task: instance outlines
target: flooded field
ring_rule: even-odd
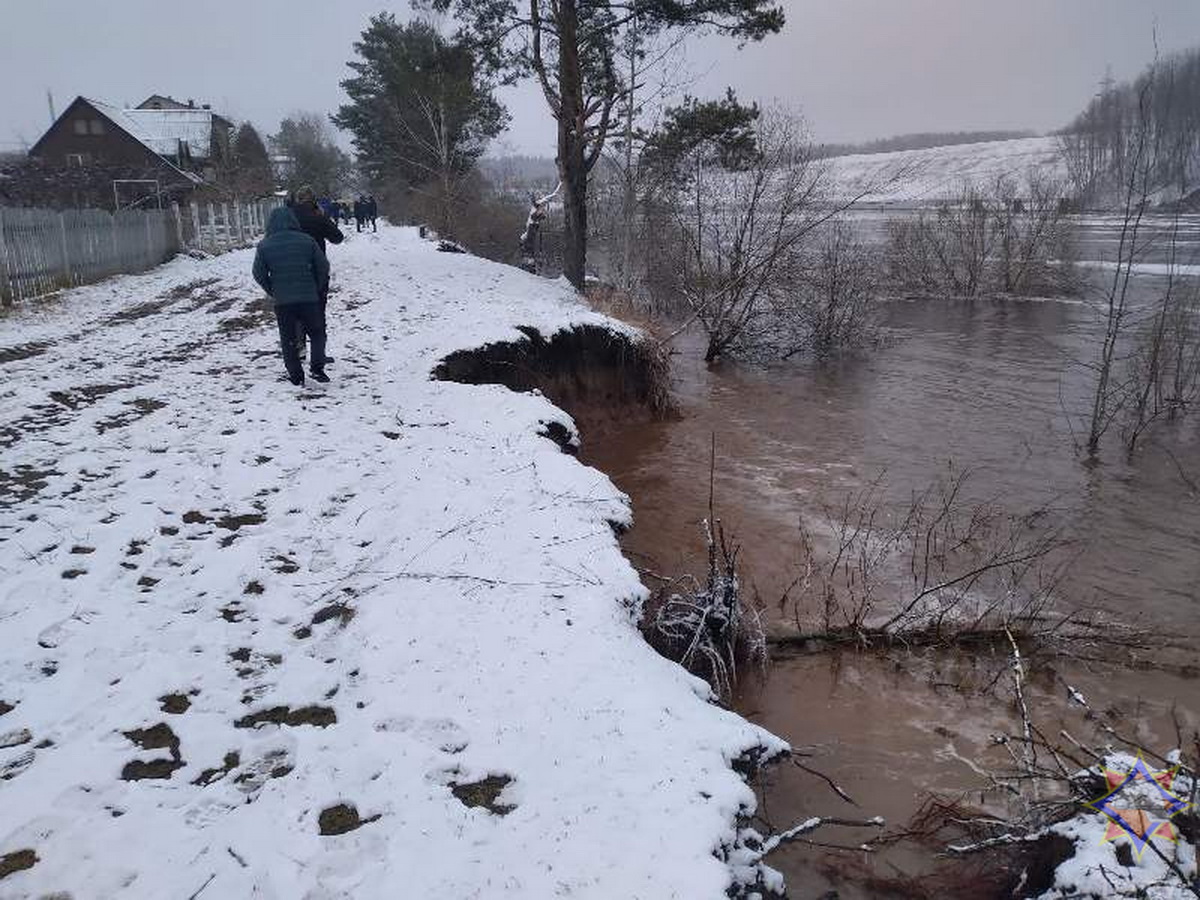
[[[715,497],[718,515],[743,549],[743,576],[782,632],[776,601],[796,576],[800,559],[799,522],[820,525],[821,509],[878,480],[883,505],[898,509],[952,466],[970,469],[969,493],[1018,515],[1041,506],[1074,542],[1078,558],[1055,596],[1060,609],[1100,608],[1111,618],[1193,647],[1200,614],[1200,499],[1193,486],[1200,473],[1200,417],[1162,427],[1128,459],[1114,435],[1100,465],[1082,465],[1077,449],[1093,386],[1085,363],[1094,356],[1103,324],[1086,298],[1055,301],[892,301],[885,308],[886,344],[877,350],[831,364],[798,363],[774,367],[703,364],[699,335],[678,337],[674,365],[679,420],[625,425],[584,444],[584,459],[609,474],[634,499],[635,527],[623,540],[630,559],[652,577],[703,571],[702,520],[707,513],[711,440],[716,439]],[[896,827],[909,820],[929,792],[953,795],[979,787],[980,777],[966,761],[987,758],[992,734],[1015,727],[1006,691],[962,689],[979,681],[963,669],[1001,669],[1004,660],[847,652],[808,655],[777,651],[765,679],[745,679],[734,705],[812,756],[800,760],[838,782],[860,806],[851,808],[815,776],[787,763],[769,774],[763,801],[772,825],[781,828],[810,815],[883,815]],[[1173,703],[1187,728],[1200,726],[1200,688],[1184,653],[1183,667],[1162,672],[1149,661],[1142,670],[1064,662],[1037,673],[1031,696],[1048,720],[1071,715],[1062,701],[1068,681],[1104,708],[1120,710],[1142,729],[1139,738],[1167,750],[1174,745]],[[897,886],[934,866],[928,853],[898,845],[864,861],[863,855],[790,845],[771,857],[790,879],[792,897],[814,897],[835,886],[842,897],[919,896]],[[1111,255],[1113,225],[1098,220],[1083,230],[1084,255],[1099,262]],[[1145,275],[1135,279],[1138,304],[1153,298],[1159,279]],[[857,844],[864,835],[821,836]]]

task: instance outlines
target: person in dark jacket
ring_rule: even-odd
[[[367,218],[365,197],[361,195],[354,200],[353,213],[357,232],[362,233],[364,222]]]
[[[289,379],[294,385],[303,385],[305,379],[299,352],[298,337],[306,334],[310,345],[310,373],[317,382],[330,381],[324,371],[325,355],[325,322],[320,310],[320,286],[328,283],[329,263],[315,240],[303,232],[292,209],[280,206],[269,215],[265,238],[258,244],[252,270],[256,281],[273,300],[284,361]]]
[[[335,245],[343,242],[344,236],[333,219],[325,215],[315,201],[315,194],[311,187],[303,186],[296,193],[296,201],[292,208],[301,229],[316,241],[322,253],[326,254],[326,241]],[[324,282],[321,286],[319,304],[322,320],[325,321],[329,289],[328,273]],[[324,363],[333,363],[333,358],[326,357]],[[331,200],[336,210],[336,202]]]
[[[369,195],[365,198],[367,218],[369,219],[373,232],[377,232],[377,226],[376,222],[378,213],[378,205],[373,195]]]
[[[322,252],[326,253],[326,241],[333,244],[340,244],[344,239],[344,235],[332,219],[323,212],[315,201],[313,189],[303,186],[296,192],[296,201],[292,208],[301,229],[317,242]]]

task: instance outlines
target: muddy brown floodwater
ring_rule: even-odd
[[[767,368],[703,363],[699,336],[690,333],[678,338],[673,370],[681,417],[666,422],[630,423],[583,441],[583,460],[607,473],[634,501],[635,526],[623,539],[626,552],[638,568],[668,576],[703,570],[700,524],[707,510],[710,439],[716,434],[716,513],[743,547],[743,572],[769,609],[797,571],[797,522],[880,476],[886,501],[900,503],[944,473],[948,463],[971,468],[970,491],[1019,514],[1049,502],[1054,519],[1079,540],[1082,553],[1058,599],[1064,607],[1099,606],[1116,618],[1194,642],[1200,610],[1200,501],[1179,471],[1200,479],[1200,416],[1163,429],[1130,461],[1114,450],[1099,466],[1082,466],[1072,443],[1089,401],[1089,372],[1071,360],[1092,357],[1100,323],[1080,302],[986,301],[896,301],[886,307],[890,342],[876,351],[829,365],[799,364]],[[860,806],[856,809],[834,795],[822,781],[787,762],[768,773],[762,798],[766,817],[779,829],[811,815],[884,816],[897,827],[910,819],[928,793],[969,794],[981,781],[964,760],[988,759],[991,734],[1015,727],[1005,692],[975,693],[958,689],[970,672],[998,663],[984,658],[842,653],[775,656],[765,677],[744,680],[734,706],[808,754],[799,760],[836,780]],[[1186,728],[1200,727],[1200,685],[1189,669],[1128,671],[1103,665],[1060,664],[1035,674],[1032,702],[1048,719],[1061,714],[1072,729],[1084,728],[1062,702],[1062,679],[1079,687],[1097,708],[1119,710],[1140,728],[1139,738],[1164,751],[1174,746],[1173,703]],[[842,897],[959,896],[922,877],[939,868],[927,851],[903,845],[865,856],[789,844],[769,858],[787,876],[791,898],[810,898],[834,886]],[[856,845],[869,835],[830,831],[813,838]],[[1140,277],[1138,290],[1147,298],[1155,283]],[[989,896],[983,881],[969,896]]]

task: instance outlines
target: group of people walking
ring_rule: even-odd
[[[330,381],[324,367],[334,360],[326,355],[327,329],[326,312],[330,282],[330,267],[326,251],[327,243],[340,244],[345,238],[334,220],[317,204],[312,188],[304,187],[286,205],[273,210],[268,219],[265,236],[258,245],[253,266],[253,278],[273,300],[284,363],[291,384],[299,386],[306,382],[300,352],[306,337],[309,345],[309,375],[316,381],[324,383]]]
[[[333,221],[340,221],[348,226],[351,216],[355,221],[357,231],[362,232],[366,224],[370,224],[373,232],[377,230],[378,205],[373,195],[361,195],[352,201],[322,198],[316,202],[321,210]]]

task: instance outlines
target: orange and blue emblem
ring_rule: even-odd
[[[1086,804],[1106,816],[1108,822],[1103,841],[1110,841],[1125,837],[1130,840],[1135,854],[1139,857],[1153,838],[1158,837],[1168,841],[1178,841],[1179,831],[1170,819],[1190,806],[1189,802],[1173,793],[1172,789],[1179,770],[1178,766],[1163,770],[1151,770],[1139,754],[1129,771],[1103,767],[1103,772],[1108,789],[1105,795]]]

